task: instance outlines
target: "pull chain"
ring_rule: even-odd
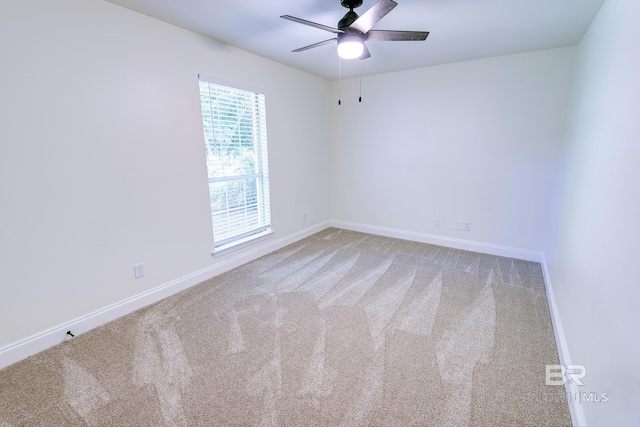
[[[340,57],[338,58],[339,62],[339,94],[338,105],[341,105],[341,62],[342,62]]]
[[[362,60],[360,60],[360,70],[359,87],[359,102],[362,102]]]

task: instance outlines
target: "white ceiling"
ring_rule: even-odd
[[[363,61],[356,60],[342,61],[342,78],[359,76],[361,64],[363,75],[368,75],[487,57],[568,46],[577,45],[601,6],[604,0],[397,0],[398,6],[380,21],[373,29],[431,31],[426,41],[416,42],[367,42],[372,57]],[[334,44],[296,53],[291,50],[331,38],[334,34],[279,18],[286,14],[334,27],[347,10],[340,5],[339,0],[107,0],[111,2],[215,39],[225,43],[330,80],[338,79],[338,58]],[[365,0],[356,12],[361,14],[374,4],[377,0]]]

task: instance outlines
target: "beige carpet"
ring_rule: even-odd
[[[236,425],[248,426],[361,425],[396,426],[556,426],[571,425],[564,387],[545,386],[545,365],[559,363],[540,264],[451,249],[331,228],[9,367],[0,372],[0,426],[126,425],[137,426]]]

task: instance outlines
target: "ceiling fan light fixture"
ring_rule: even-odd
[[[339,56],[344,59],[353,59],[361,57],[364,51],[364,44],[361,38],[356,35],[345,35],[339,38],[338,43],[337,51]]]

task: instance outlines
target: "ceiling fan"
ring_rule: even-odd
[[[372,30],[372,28],[398,4],[392,0],[380,0],[360,16],[353,10],[362,5],[363,0],[342,0],[341,5],[349,10],[338,23],[336,28],[320,24],[288,15],[281,16],[281,18],[306,25],[336,34],[336,37],[294,50],[291,52],[299,52],[332,43],[337,40],[337,46],[339,57],[346,59],[352,59],[359,58],[363,60],[371,56],[364,41],[424,41],[430,32],[418,31],[404,31]]]

